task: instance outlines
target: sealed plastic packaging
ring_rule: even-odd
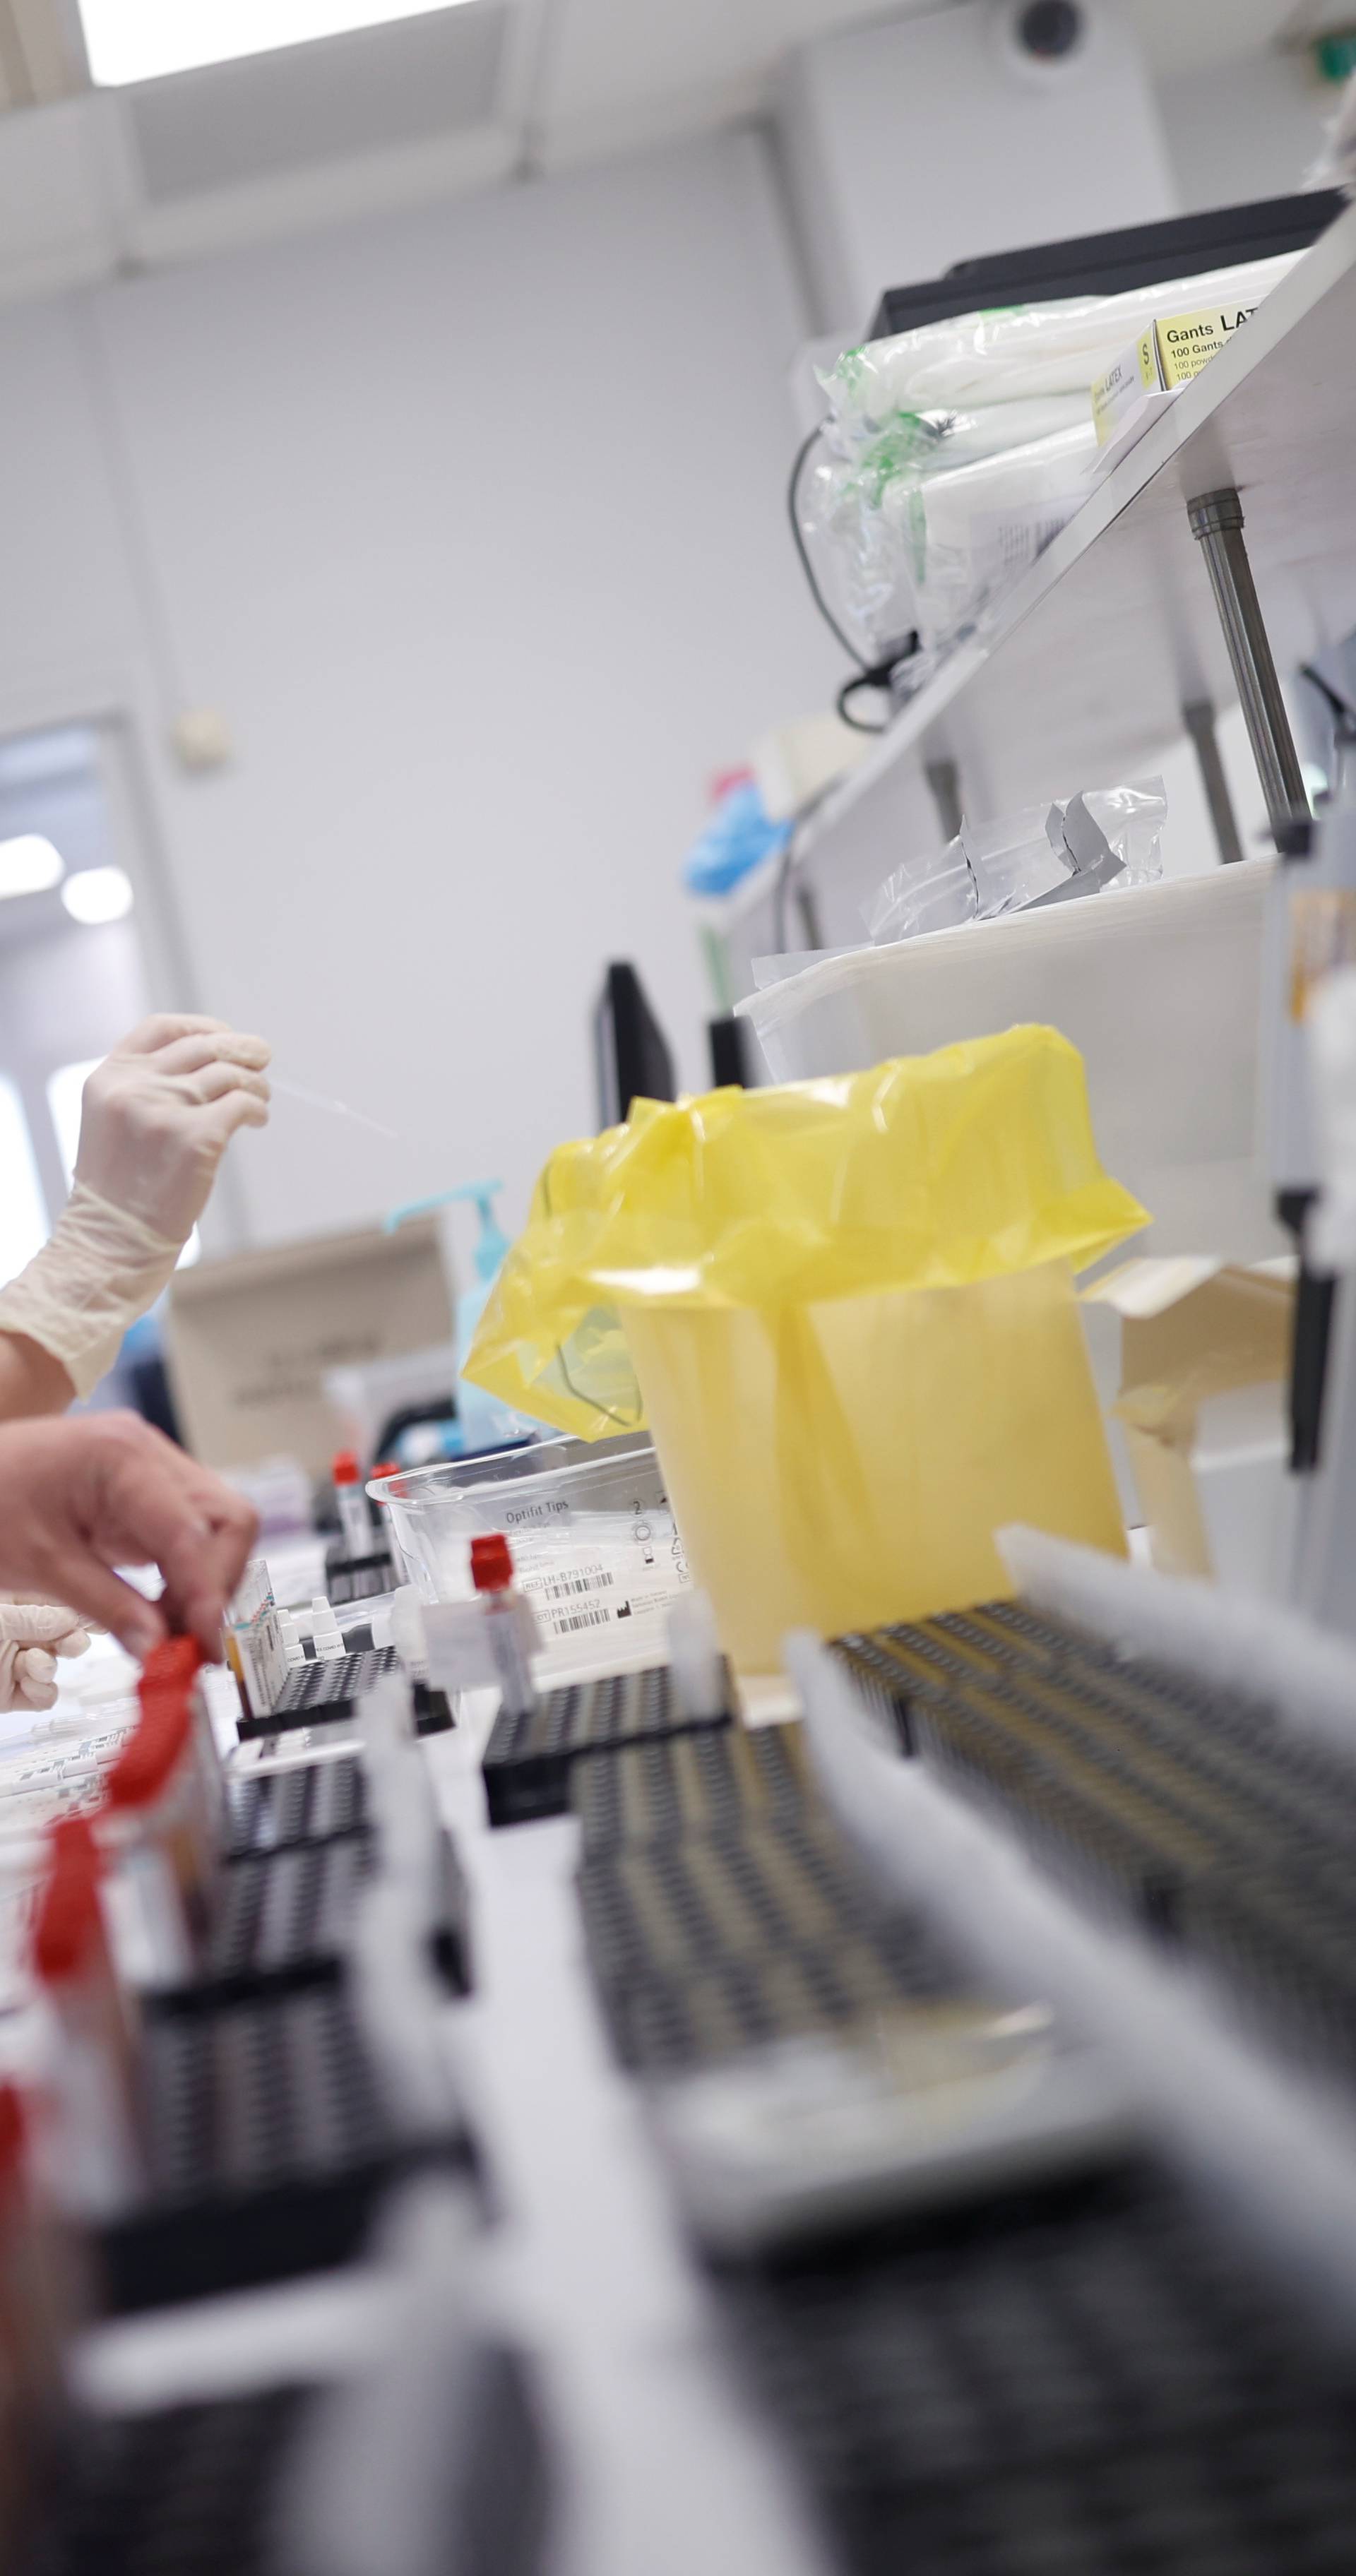
[[[652,1430],[694,1574],[715,1603],[723,1646],[744,1671],[775,1669],[786,1629],[808,1623],[828,1634],[994,1596],[1006,1582],[990,1533],[1014,1516],[1118,1550],[1124,1537],[1071,1275],[1138,1229],[1145,1212],[1099,1167],[1079,1056],[1054,1030],[1029,1028],[852,1076],[779,1091],[723,1091],[673,1105],[637,1101],[625,1126],[557,1150],[539,1182],[527,1228],[505,1265],[467,1365],[491,1391],[589,1439],[612,1430],[621,1388]]]
[[[918,611],[918,629],[926,647],[937,648],[963,633],[1010,584],[1032,565],[1067,524],[1087,495],[1086,472],[1096,453],[1096,434],[1090,414],[1086,422],[1044,439],[936,474],[903,497],[904,520],[899,533],[907,548]],[[891,520],[894,492],[885,495],[884,515]]]
[[[1091,387],[1157,319],[1201,307],[1252,311],[1302,254],[1290,253],[1103,297],[1068,298],[959,315],[850,350],[820,380],[831,408],[819,453],[799,483],[799,521],[823,585],[833,588],[841,616],[873,661],[908,630],[917,630],[924,659],[946,651],[1044,550],[1087,496],[1087,472],[1098,451]]]
[[[863,912],[870,938],[874,944],[888,944],[936,930],[954,928],[979,917],[980,901],[978,884],[961,836],[957,835],[942,850],[908,862],[891,872]]]
[[[1087,791],[1069,800],[1031,808],[978,825],[964,819],[961,832],[939,852],[913,857],[892,871],[862,912],[872,943],[879,946],[1101,891],[1156,882],[1162,872],[1162,834],[1168,806],[1161,778],[1138,785]]]
[[[1067,298],[957,316],[849,350],[821,380],[838,422],[864,438],[881,435],[897,414],[1089,393],[1093,381],[1158,317],[1218,303],[1246,308],[1257,305],[1304,254],[1291,252],[1260,261],[1237,263],[1185,279],[1155,283],[1114,296]]]
[[[856,465],[826,450],[798,485],[800,525],[856,634],[875,653],[908,628],[919,633],[925,653],[938,651],[966,630],[1009,583],[1038,558],[1087,496],[1087,469],[1098,448],[1089,406],[1082,403],[1075,419],[1053,433],[1019,444],[943,439],[888,470],[874,462]],[[997,405],[995,414],[1021,413],[1049,406]]]

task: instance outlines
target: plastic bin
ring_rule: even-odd
[[[565,1439],[383,1477],[370,1491],[390,1507],[394,1529],[419,1596],[432,1603],[470,1598],[469,1544],[476,1535],[502,1531],[511,1543],[519,1587],[533,1604],[545,1644],[537,1667],[543,1679],[611,1669],[665,1656],[668,1606],[690,1582],[687,1565],[653,1443],[643,1435],[595,1443]]]
[[[995,1597],[1011,1590],[992,1533],[1014,1521],[1122,1553],[1124,1533],[1071,1274],[1062,1262],[966,1286],[836,1299],[785,1311],[627,1308],[626,1336],[696,1573],[715,1600],[723,1645],[740,1672],[777,1671],[786,1631],[808,1625],[830,1636]]]
[[[1105,1166],[1151,1211],[1156,1222],[1143,1247],[1154,1254],[1217,1254],[1238,1262],[1270,1257],[1289,1249],[1272,1216],[1270,1183],[1259,1150],[1258,1068],[1262,929],[1272,862],[1260,859],[1075,905],[931,933],[892,946],[866,947],[823,959],[742,1002],[778,1083],[865,1069],[894,1054],[917,1054],[1031,1021],[1056,1027],[1083,1055],[1093,1127]]]
[[[559,1147],[539,1181],[526,1229],[506,1261],[466,1369],[502,1400],[527,1404],[587,1437],[614,1424],[623,1399],[653,1434],[696,1580],[712,1596],[724,1648],[742,1672],[775,1671],[788,1626],[834,1633],[968,1605],[1005,1588],[992,1532],[1013,1520],[1115,1550],[1125,1544],[1072,1278],[1142,1228],[1146,1211],[1100,1164],[1078,1053],[1050,1028],[1029,1027],[830,1081],[771,1091],[727,1088],[669,1105],[636,1101],[625,1125]]]

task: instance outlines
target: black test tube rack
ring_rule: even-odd
[[[875,1903],[806,1779],[798,1725],[632,1746],[576,1768],[573,1793],[584,1834],[579,1886],[590,1965],[618,2056],[624,2064],[650,2074],[668,2073],[779,2039],[955,1998],[959,1980],[917,1920]]]
[[[288,2382],[239,2395],[126,2416],[72,2417],[67,2427],[37,2551],[20,2576],[288,2576],[286,2484],[296,2446],[309,2432],[307,2417],[324,2392]],[[532,2576],[541,2565],[549,2517],[550,2467],[538,2393],[520,2354],[505,2346],[483,2355],[473,2383],[473,2417],[463,2436],[468,2485],[447,2516],[445,2576]]]
[[[333,2265],[355,2252],[390,2181],[427,2156],[473,2166],[472,2141],[458,2121],[441,2137],[410,2141],[387,2119],[344,1983],[344,1925],[376,1854],[359,1760],[344,1756],[228,1783],[227,1840],[200,1977],[144,1997],[144,2112],[150,2172],[146,2202],[103,2232],[102,2260],[109,2303],[116,2309],[147,2306]],[[454,1994],[470,1991],[471,1961],[467,1889],[451,1840],[443,1834],[442,1909],[431,1940],[432,1962]]]
[[[242,1715],[237,1723],[241,1742],[332,1723],[351,1722],[359,1699],[382,1678],[404,1670],[393,1647],[365,1649],[326,1660],[309,1660],[289,1673],[274,1709],[265,1716]],[[420,1737],[449,1730],[454,1722],[448,1694],[416,1679],[412,1683],[416,1731]]]
[[[1301,1735],[1266,1701],[1229,1694],[1143,1658],[1127,1658],[1081,1627],[1015,1603],[997,1604],[839,1640],[835,1650],[867,1698],[893,1718],[902,1748],[938,1765],[961,1790],[998,1813],[1085,1902],[1131,1920],[1207,1965],[1239,2011],[1275,2041],[1350,2078],[1356,2072],[1356,1766]]]
[[[1356,2375],[1210,2234],[1158,2166],[1129,2152],[1110,2170],[901,2224],[874,2226],[808,2254],[719,2271],[715,2285],[733,2337],[795,2452],[850,2576],[1102,2576],[1311,2576],[1347,2568],[1356,2497]],[[898,2000],[947,1989],[947,1965],[926,1926],[893,1913],[886,1932],[807,1779],[797,1728],[631,1744],[573,1769],[570,1789],[583,1840],[580,1886],[591,1962],[622,2058],[648,2078],[832,2020],[842,2001],[804,1972],[808,1925],[814,1924],[819,1966],[833,1974],[860,1943],[899,1974]],[[853,1668],[902,1726],[918,1724],[871,1660]],[[1138,1843],[1099,1844],[1117,1862]]]
[[[668,1667],[660,1666],[566,1685],[541,1694],[535,1707],[526,1714],[499,1713],[486,1746],[482,1766],[490,1823],[499,1826],[530,1821],[567,1812],[573,1767],[595,1754],[613,1754],[628,1744],[729,1728],[733,1693],[727,1677],[726,1707],[712,1717],[692,1718],[676,1704]]]
[[[98,2232],[104,2301],[115,2313],[161,2306],[337,2266],[358,2254],[380,2202],[395,2180],[431,2161],[474,2172],[475,2150],[464,2124],[455,2119],[439,2134],[409,2136],[390,2117],[344,1987],[316,1985],[203,2008],[147,2011],[143,2033],[143,2098],[148,2177],[145,2197]]]

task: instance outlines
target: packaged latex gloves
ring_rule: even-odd
[[[1103,891],[1109,885],[1153,882],[1162,872],[1161,837],[1168,807],[1161,779],[1141,785],[1097,790],[978,825],[963,821],[961,833],[941,851],[909,861],[891,873],[863,913],[873,945],[885,945],[933,931]]]
[[[857,446],[833,424],[797,481],[797,513],[802,533],[842,617],[872,661],[919,623],[915,573],[926,552],[919,494],[933,477],[1032,445],[1070,430],[1084,430],[1089,416],[1086,397],[994,404],[970,413],[943,411],[902,415],[863,446]]]
[[[979,614],[1031,565],[1071,519],[1087,493],[1086,472],[1098,449],[1090,413],[1086,423],[1025,446],[935,474],[911,493],[888,491],[881,511],[888,524],[896,524],[910,554],[920,633],[927,648],[942,645],[973,625]]]
[[[1086,493],[1085,470],[1097,452],[1090,387],[1145,329],[1162,316],[1211,305],[1254,308],[1302,254],[1290,253],[1105,297],[1068,298],[954,317],[848,351],[821,381],[832,409],[819,454],[800,482],[798,517],[844,619],[873,661],[912,627],[921,638],[920,681],[930,656],[945,649],[1064,526]]]
[[[24,1709],[39,1712],[52,1708],[57,1698],[57,1660],[77,1657],[89,1649],[89,1635],[76,1614],[64,1608],[25,1604],[0,1605],[0,1712]]]
[[[865,462],[852,464],[826,446],[798,484],[799,523],[845,619],[874,657],[911,628],[917,631],[926,654],[941,649],[967,628],[1062,530],[1087,494],[1086,471],[1097,452],[1097,436],[1086,400],[1070,422],[1067,405],[998,404],[994,412],[1007,416],[1065,416],[1063,425],[1024,444],[991,444],[969,434],[969,423],[889,462],[896,441],[881,440]]]
[[[1257,305],[1303,254],[1289,253],[1265,260],[1233,264],[1192,278],[1167,281],[1113,296],[1062,299],[958,316],[848,351],[821,381],[836,418],[847,433],[864,439],[888,429],[898,414],[948,407],[969,410],[984,405],[1080,394],[1090,406],[1089,388],[1122,351],[1159,317],[1214,304]]]
[[[184,1244],[207,1203],[224,1150],[238,1128],[266,1124],[269,1093],[264,1071],[271,1052],[265,1040],[234,1031],[218,1019],[159,1016],[139,1024],[86,1083],[72,1195],[45,1248],[0,1295],[0,1331],[28,1337],[63,1363],[77,1395],[86,1396],[114,1361],[127,1327],[151,1305],[171,1277]]]

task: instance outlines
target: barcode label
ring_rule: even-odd
[[[561,1600],[614,1586],[613,1572],[601,1570],[576,1576],[543,1583],[540,1587],[541,1597],[548,1601]]]
[[[573,1614],[556,1616],[552,1624],[557,1634],[565,1634],[610,1623],[612,1614],[606,1606],[582,1610]]]

